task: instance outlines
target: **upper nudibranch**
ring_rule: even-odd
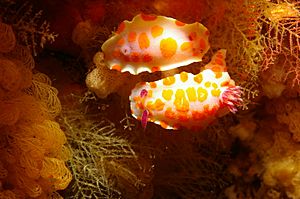
[[[132,21],[123,21],[119,26],[115,35],[108,39],[102,46],[102,50],[104,54],[104,61],[109,68],[118,70],[122,72],[128,71],[132,74],[138,74],[145,71],[151,72],[168,70],[193,63],[201,61],[203,56],[208,50],[210,46],[208,41],[209,31],[201,24],[197,22],[191,24],[187,24],[169,17],[140,14],[135,16]]]
[[[242,101],[241,96],[241,91],[239,86],[235,86],[235,82],[230,77],[226,70],[225,60],[226,50],[219,50],[213,57],[210,63],[206,65],[204,70],[198,74],[194,75],[191,73],[184,72],[153,82],[144,82],[138,83],[132,91],[130,98],[129,96],[132,115],[136,118],[142,121],[142,126],[145,127],[148,121],[154,122],[167,129],[176,129],[183,127],[188,129],[197,130],[205,128],[217,118],[231,112],[237,112],[236,105],[240,105]]]

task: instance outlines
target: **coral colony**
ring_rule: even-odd
[[[145,129],[147,121],[154,122],[167,129],[177,129],[182,126],[189,129],[196,130],[203,129],[215,120],[216,118],[224,115],[230,111],[234,113],[238,110],[234,106],[242,103],[240,87],[236,86],[234,82],[226,71],[225,57],[226,55],[226,50],[219,50],[213,57],[210,63],[205,66],[205,70],[195,75],[191,73],[184,72],[153,82],[141,82],[136,85],[130,96],[132,115],[140,121]],[[200,23],[186,24],[174,19],[162,16],[139,14],[131,22],[125,21],[120,24],[116,34],[105,42],[102,47],[105,62],[109,68],[118,70],[122,72],[128,71],[133,74],[137,74],[146,71],[151,72],[168,70],[202,60],[202,56],[208,51],[209,47],[208,39],[209,31]]]
[[[300,199],[300,189],[300,5],[300,0],[184,0],[129,0],[110,0],[38,1],[0,0],[0,199],[33,198],[57,199],[68,198],[141,198],[145,199],[178,198],[195,198]],[[142,12],[156,15],[138,14]],[[47,45],[55,40],[55,45]]]

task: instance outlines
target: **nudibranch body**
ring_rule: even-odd
[[[208,41],[209,31],[201,24],[197,22],[190,24],[186,24],[172,18],[161,16],[140,14],[135,16],[132,21],[123,21],[119,26],[114,36],[108,39],[102,46],[102,50],[104,54],[104,61],[109,68],[118,70],[122,72],[128,71],[132,74],[138,74],[145,71],[151,72],[158,71],[163,71],[190,64],[191,63],[201,61],[203,56],[208,50],[210,46]]]
[[[237,112],[235,106],[242,103],[240,87],[236,86],[234,82],[226,71],[225,60],[226,50],[219,50],[213,57],[210,63],[205,66],[205,70],[196,75],[190,73],[184,72],[153,82],[144,82],[138,83],[132,91],[130,98],[130,104],[132,113],[134,117],[142,121],[143,128],[148,121],[154,122],[167,129],[177,129],[181,127],[194,130],[203,129],[213,122],[217,117],[221,117],[229,112]]]

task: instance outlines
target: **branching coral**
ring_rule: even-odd
[[[219,23],[207,28],[211,29],[211,42],[212,48],[226,48],[228,53],[227,60],[229,71],[238,84],[243,86],[245,95],[245,105],[251,103],[252,99],[258,95],[259,89],[259,77],[262,72],[269,68],[279,66],[284,70],[284,74],[279,83],[285,83],[289,87],[293,87],[299,83],[299,43],[300,39],[299,30],[299,3],[292,1],[288,2],[279,0],[275,3],[264,0],[246,1],[232,0],[223,5],[226,11]]]
[[[146,177],[138,160],[138,158],[131,145],[127,140],[117,135],[117,130],[114,124],[108,120],[102,117],[100,113],[96,114],[86,113],[81,108],[72,110],[64,110],[61,119],[61,124],[66,131],[68,142],[72,150],[73,157],[69,165],[73,173],[74,181],[71,185],[70,192],[68,197],[73,198],[137,198],[140,193],[145,186],[144,178]]]
[[[61,106],[57,96],[57,90],[51,86],[51,82],[47,76],[40,73],[32,74],[32,70],[34,66],[34,61],[28,49],[22,46],[14,44],[13,40],[6,43],[1,41],[0,43],[7,44],[1,46],[1,52],[6,52],[0,54],[0,106],[1,110],[0,117],[0,198],[60,198],[59,194],[55,191],[65,189],[73,177],[65,164],[70,155],[69,151],[64,145],[66,142],[66,138],[58,123],[52,120],[59,114]],[[1,33],[11,34],[9,25],[5,24],[1,26]],[[14,37],[1,37],[1,39],[10,38]]]
[[[300,82],[300,42],[300,6],[299,2],[295,1],[288,2],[280,1],[276,3],[270,3],[268,9],[265,10],[264,15],[261,19],[266,26],[267,31],[263,36],[263,41],[267,47],[264,50],[264,56],[265,56],[263,65],[264,69],[271,67],[275,64],[279,63],[285,69],[286,73],[285,80],[289,79],[291,81],[287,82],[292,86],[298,86]]]
[[[43,48],[47,42],[53,42],[58,35],[50,31],[50,24],[46,21],[42,19],[42,11],[34,12],[32,4],[31,6],[28,2],[21,5],[21,6],[13,1],[2,1],[0,4],[0,19],[6,23],[12,24],[12,26],[16,34],[16,37],[18,41],[28,47],[36,57],[38,48],[39,47]]]
[[[247,1],[232,0],[234,1],[229,1],[225,4],[220,4],[223,6],[225,11],[222,19],[217,20],[220,22],[213,26],[207,28],[211,29],[211,40],[210,42],[213,49],[226,48],[228,53],[226,61],[228,64],[228,70],[232,75],[237,84],[243,86],[245,97],[244,104],[245,108],[249,102],[251,104],[251,100],[258,95],[258,79],[261,68],[261,64],[263,60],[263,50],[265,46],[261,42],[260,32],[262,28],[259,19],[265,7],[265,3],[264,0]],[[212,6],[216,5],[216,1]]]

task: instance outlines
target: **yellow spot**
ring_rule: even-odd
[[[161,35],[162,35],[163,31],[163,28],[161,26],[157,25],[156,25],[152,27],[151,30],[152,37],[155,38]]]
[[[169,37],[170,38],[163,39],[161,40],[160,45],[160,49],[161,53],[164,58],[170,58],[174,55],[175,55],[177,48],[177,43],[173,38]]]
[[[153,97],[152,96],[153,91],[152,90],[148,90],[147,97],[149,98]]]
[[[194,81],[200,84],[202,82],[203,78],[202,74],[200,73],[194,76]]]
[[[205,84],[205,87],[209,88],[211,86],[211,82],[207,81],[209,82],[205,82],[204,86]]]
[[[149,83],[151,88],[156,88],[157,86],[158,85],[154,82],[151,82]]]
[[[166,100],[168,101],[171,100],[173,93],[174,92],[170,89],[166,89],[168,90],[163,90],[162,93],[162,97]]]
[[[207,99],[208,93],[206,89],[199,87],[197,90],[198,97],[198,101],[203,102]]]
[[[189,101],[192,102],[197,100],[197,97],[195,88],[191,87],[190,87],[186,89],[186,91]]]
[[[188,76],[187,72],[181,72],[180,74],[180,78],[182,82],[186,82],[188,80]]]
[[[190,42],[183,42],[180,47],[180,49],[183,51],[187,51],[185,50],[191,49],[192,46]]]
[[[145,49],[149,47],[150,43],[149,39],[146,33],[144,32],[140,34],[138,38],[138,41],[140,49]]]
[[[129,32],[128,37],[128,42],[134,42],[136,39],[136,32]]]
[[[148,101],[146,106],[147,108],[147,109],[151,110],[155,110],[154,107],[153,101]]]
[[[175,114],[172,110],[173,109],[169,107],[169,108],[166,109],[165,113],[165,117],[171,119],[175,119],[176,115]]]
[[[212,83],[213,88],[218,88],[218,85],[216,83]]]
[[[181,112],[185,112],[189,111],[189,103],[186,98],[185,95],[184,90],[182,89],[177,89],[176,94],[175,92],[175,97],[174,104],[176,108],[177,111]]]
[[[171,77],[167,77],[163,79],[163,83],[165,86],[169,86],[175,83],[175,77],[173,76],[169,76]]]
[[[155,110],[160,111],[162,111],[164,109],[164,105],[165,105],[162,101],[161,99],[156,99],[156,100],[153,105],[154,105]]]
[[[212,95],[216,97],[219,97],[221,92],[220,89],[213,89],[211,92]]]

